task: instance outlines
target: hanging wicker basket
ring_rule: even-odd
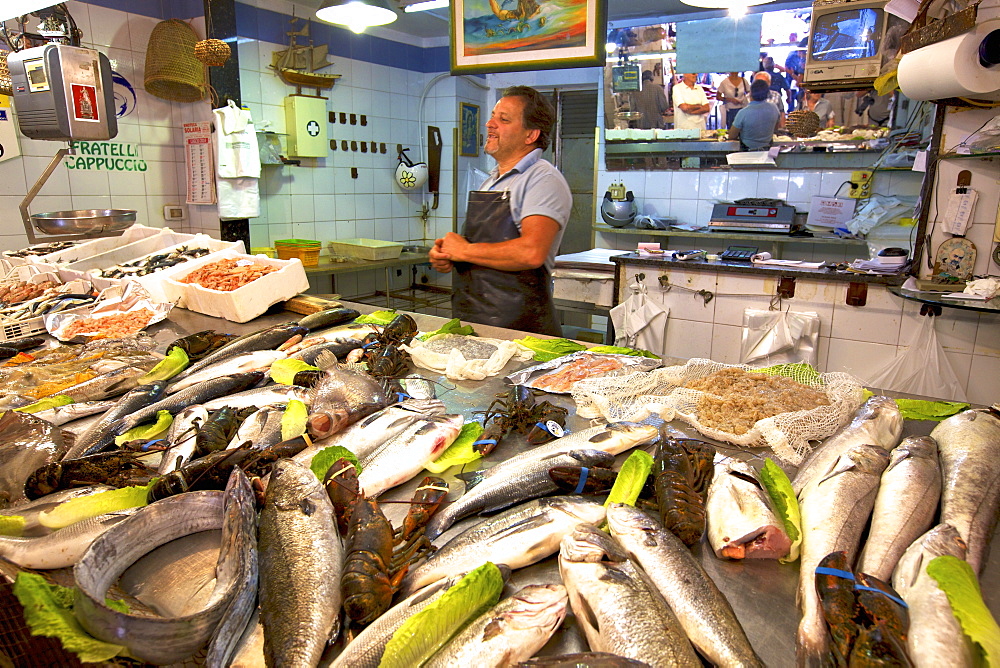
[[[195,45],[198,40],[196,33],[186,22],[176,19],[171,19],[157,23],[151,34],[146,53],[144,84],[146,91],[159,98],[179,102],[194,102],[204,99],[207,89],[205,74],[205,65],[195,57]]]
[[[216,39],[207,39],[199,41],[195,44],[194,51],[195,57],[207,66],[223,66],[227,61],[231,54],[231,48],[226,42]]]
[[[11,76],[7,60],[8,56],[8,52],[0,52],[0,95],[13,95]]]
[[[810,137],[815,135],[819,131],[821,123],[818,115],[812,111],[802,109],[789,112],[786,117],[785,127],[794,137]]]

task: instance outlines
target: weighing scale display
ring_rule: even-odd
[[[30,92],[42,92],[50,90],[48,79],[42,58],[31,59],[24,62],[25,70],[27,75]]]
[[[774,208],[748,207],[730,206],[728,208],[727,215],[732,216],[756,217],[763,218],[773,218],[777,216],[778,210]]]

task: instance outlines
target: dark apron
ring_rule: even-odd
[[[544,265],[535,269],[519,271],[504,271],[464,262],[455,262],[453,266],[453,293],[452,300],[453,316],[465,321],[561,337],[561,329],[557,319],[552,298],[550,273]],[[508,191],[472,191],[469,195],[467,214],[461,233],[471,243],[497,243],[517,238],[520,233],[511,214]]]

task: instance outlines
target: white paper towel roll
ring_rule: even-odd
[[[913,100],[933,100],[954,97],[982,98],[1000,91],[1000,65],[985,66],[980,62],[979,51],[980,45],[991,32],[1000,28],[1000,21],[989,21],[977,25],[975,29],[964,34],[904,54],[899,63],[897,78],[902,93]]]

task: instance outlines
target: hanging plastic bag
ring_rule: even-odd
[[[934,324],[936,318],[927,316],[922,318],[920,328],[905,352],[892,358],[887,365],[874,373],[868,383],[871,388],[895,391],[953,401],[966,401],[966,393],[938,341]]]
[[[665,355],[666,332],[669,315],[669,309],[660,306],[649,300],[645,284],[640,281],[630,285],[632,295],[609,312],[615,331],[615,345],[647,350],[661,356]]]
[[[746,308],[744,312],[740,362],[747,364],[763,363],[767,365],[805,362],[816,366],[820,319],[816,312],[797,312]]]

